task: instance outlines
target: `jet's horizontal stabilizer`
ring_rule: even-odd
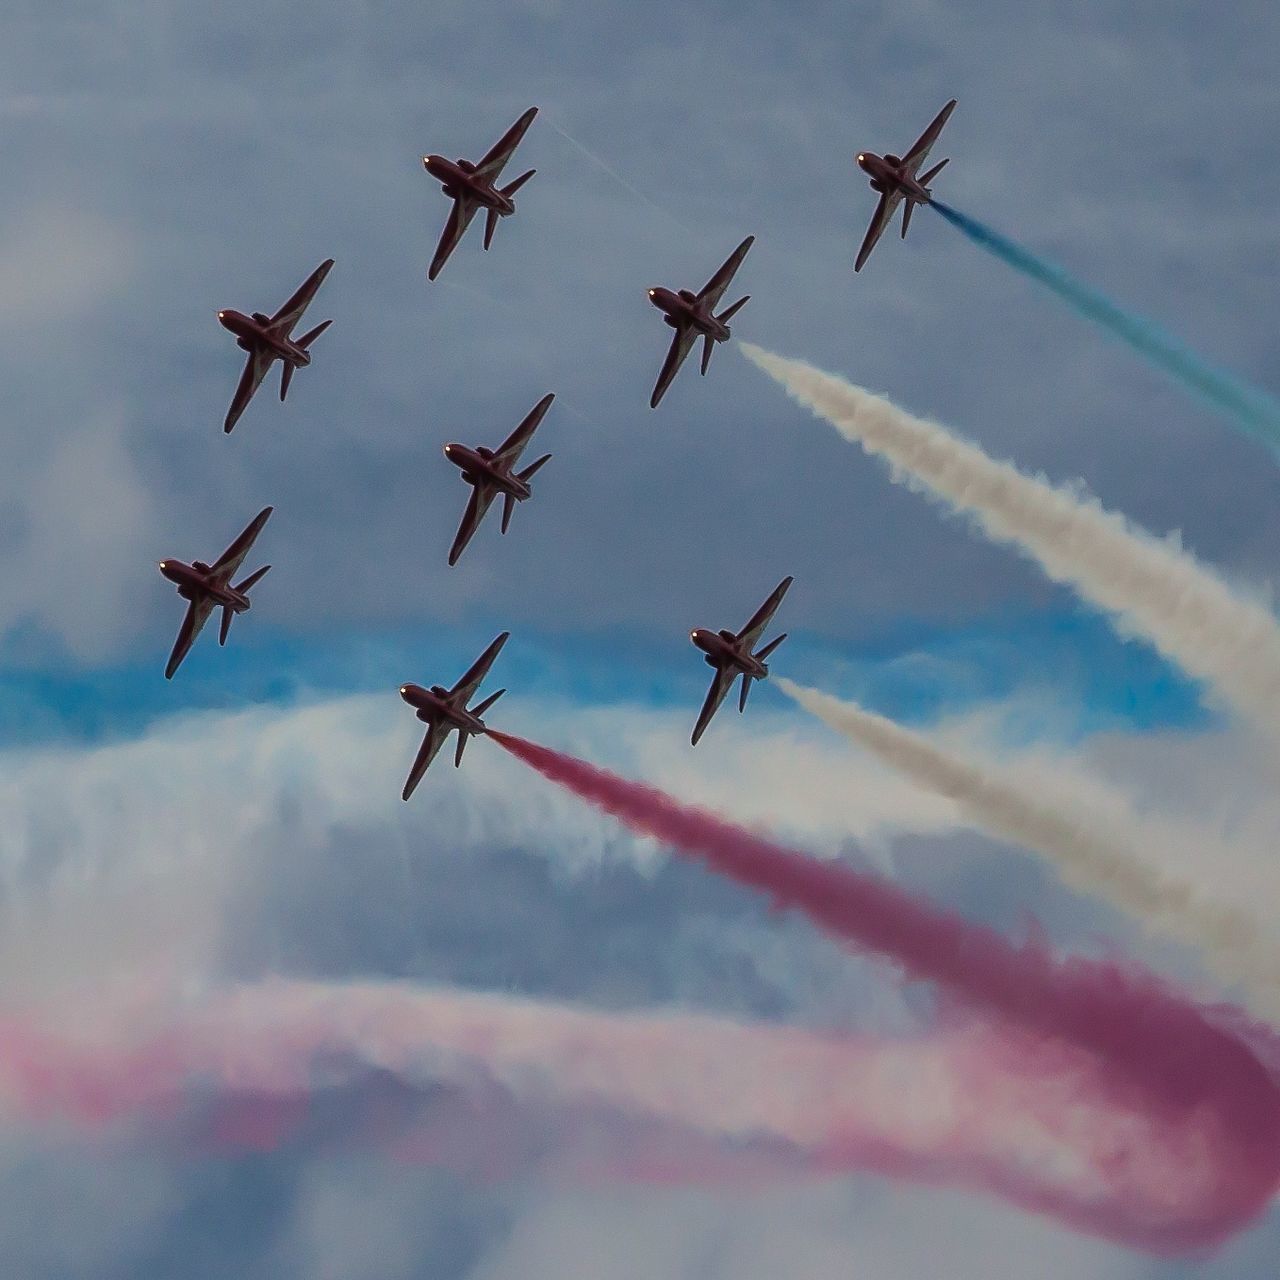
[[[522,471],[517,473],[517,477],[521,480],[527,483],[532,477],[553,455],[550,453],[541,457]]]
[[[465,730],[459,730],[458,738],[458,742],[455,754],[455,767],[459,767],[462,761],[463,755],[469,736]]]
[[[232,620],[234,616],[234,611],[232,605],[224,605],[222,608],[222,615],[220,628],[219,641],[219,645],[225,645]]]
[[[750,295],[745,295],[715,318],[724,324],[733,317],[750,299]]]
[[[498,209],[491,208],[487,212],[484,234],[483,247],[486,251],[489,249],[501,215]]]
[[[289,361],[285,361],[282,365],[280,388],[280,400],[283,402],[286,398],[287,394],[296,366]]]
[[[505,688],[497,691],[472,710],[471,713],[479,718],[506,692]]]
[[[920,185],[926,187],[949,162],[949,158],[943,160],[918,179]]]
[[[296,341],[296,345],[305,350],[331,325],[332,320],[326,320],[307,333]]]
[[[270,569],[272,565],[268,564],[257,570],[232,589],[241,594],[246,594]]]
[[[501,533],[504,534],[507,532],[516,503],[515,495],[507,492],[504,496],[504,502],[501,523]]]
[[[715,341],[712,335],[706,334],[704,338],[703,353],[702,351],[700,373],[705,376],[707,372],[712,354],[714,350]]]
[[[739,701],[739,711],[744,713],[753,678],[750,674],[743,673]]]
[[[758,661],[762,662],[766,661],[769,656],[787,637],[787,633],[783,633],[772,641],[757,653],[753,655]]]
[[[901,238],[905,240],[916,201],[907,198],[905,203],[901,228]]]
[[[537,172],[531,169],[514,180],[505,187],[500,189],[500,193],[509,198]]]

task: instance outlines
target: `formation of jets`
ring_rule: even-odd
[[[421,162],[453,204],[426,275],[434,282],[478,211],[485,210],[484,249],[489,250],[499,220],[515,213],[515,193],[536,173],[532,168],[501,187],[501,175],[538,113],[529,108],[478,162],[427,154]],[[327,319],[298,338],[292,336],[335,262],[327,258],[274,315],[218,310],[218,319],[248,356],[223,427],[230,434],[275,361],[281,361],[280,400],[285,400],[294,371],[311,363],[311,346],[332,322]],[[501,533],[506,534],[516,505],[531,496],[530,479],[553,455],[545,454],[519,471],[519,462],[555,398],[548,392],[496,449],[452,443],[444,445],[445,459],[457,466],[472,492],[447,558],[455,566],[495,499],[502,497]],[[215,609],[222,608],[219,644],[225,644],[232,619],[250,608],[249,590],[268,572],[269,564],[232,583],[273,510],[266,506],[213,564],[163,559],[158,566],[188,606],[164,673],[171,679]],[[701,374],[706,375],[714,347],[731,339],[730,321],[749,299],[749,295],[716,312],[755,239],[750,234],[739,244],[699,292],[652,287],[647,296],[675,332],[651,397],[650,408],[656,408],[699,338],[703,339]],[[510,635],[503,631],[451,688],[405,684],[398,692],[428,727],[401,794],[407,801],[451,733],[458,732],[455,766],[460,765],[467,740],[488,732],[482,717],[506,690],[499,690],[474,707],[468,707]],[[794,579],[788,575],[740,631],[693,629],[690,639],[716,671],[690,740],[696,746],[736,680],[741,679],[739,710],[744,711],[752,683],[769,677],[768,659],[787,635],[756,648]],[[929,184],[949,161],[943,160],[921,175],[920,171],[957,103],[951,100],[904,156],[859,152],[855,160],[880,198],[853,268],[859,272],[903,202],[902,236],[905,240],[914,207],[933,199]]]

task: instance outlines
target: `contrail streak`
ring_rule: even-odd
[[[738,344],[745,355],[783,385],[794,398],[834,425],[843,436],[889,462],[893,478],[969,514],[988,538],[1012,544],[1034,559],[1053,580],[1071,585],[1083,599],[1111,614],[1121,632],[1144,637],[1166,657],[1191,675],[1205,681],[1242,716],[1280,737],[1280,627],[1268,609],[1239,595],[1171,538],[1159,541],[1074,489],[1056,486],[994,459],[938,424],[912,416],[889,401],[802,362],[781,357],[747,343]]]
[[[1263,391],[1207,362],[1154,322],[1131,313],[1102,294],[1080,282],[1063,269],[1043,259],[984,224],[936,200],[930,206],[969,239],[1027,277],[1047,287],[1084,318],[1096,324],[1192,391],[1198,398],[1273,446],[1280,444],[1280,403]]]
[[[857,1171],[983,1190],[1074,1227],[1158,1254],[1204,1250],[1247,1224],[1268,1202],[1276,1177],[1276,1126],[1253,1106],[1271,1086],[1246,1085],[1258,1133],[1238,1134],[1238,1118],[1216,1103],[1173,1108],[1124,1088],[1092,1054],[977,1022],[906,1040],[882,1041],[679,1013],[605,1013],[548,1002],[394,984],[333,984],[275,981],[240,987],[145,1023],[99,1008],[61,1035],[14,1017],[0,1020],[0,1101],[26,1118],[98,1124],[162,1116],[188,1095],[208,1101],[210,1088],[228,1102],[226,1139],[269,1148],[318,1092],[390,1076],[430,1097],[442,1087],[473,1092],[486,1103],[464,1113],[464,1133],[444,1115],[400,1150],[403,1158],[474,1164],[474,1147],[499,1138],[493,1126],[586,1112],[616,1117],[611,1128],[592,1134],[590,1152],[565,1152],[568,1168],[590,1176],[729,1182],[742,1177],[742,1165],[770,1176],[833,1176]],[[1206,1063],[1206,1085],[1240,1088],[1236,1069],[1221,1083]],[[623,1130],[620,1159],[602,1137]],[[647,1148],[642,1135],[656,1128],[663,1140]]]
[[[1098,896],[1135,916],[1145,928],[1199,948],[1214,971],[1226,981],[1247,983],[1261,1006],[1257,1012],[1273,1019],[1280,1015],[1280,950],[1265,942],[1256,920],[1246,912],[1203,901],[1188,883],[1166,876],[1141,851],[1160,842],[1161,832],[1123,807],[1103,807],[1097,794],[1077,794],[1074,805],[1056,806],[999,765],[951,753],[926,736],[850,703],[779,677],[779,688],[812,714],[918,784],[956,802],[967,819],[978,828],[1046,856],[1069,886]]]
[[[1269,1196],[1280,1173],[1280,1092],[1254,1053],[1237,1035],[1218,1026],[1192,1000],[1140,969],[1076,958],[1058,961],[1040,944],[1014,945],[995,932],[939,910],[881,878],[790,851],[706,813],[683,807],[665,794],[525,740],[490,731],[492,739],[546,777],[623,822],[632,831],[658,839],[722,875],[767,894],[777,906],[799,909],[818,927],[843,942],[887,958],[913,979],[935,982],[958,1001],[1018,1030],[1048,1056],[1082,1053],[1097,1063],[1113,1099],[1177,1126],[1193,1113],[1209,1116],[1233,1150],[1233,1177],[1249,1167],[1257,1176],[1253,1194]],[[1251,1201],[1251,1214],[1265,1201]]]

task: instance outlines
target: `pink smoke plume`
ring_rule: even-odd
[[[727,877],[768,894],[777,905],[799,909],[823,930],[846,943],[891,959],[911,977],[936,983],[954,998],[1013,1029],[1036,1048],[1036,1075],[1058,1054],[1089,1056],[1099,1070],[1092,1086],[1122,1115],[1141,1117],[1150,1135],[1207,1121],[1213,1137],[1201,1157],[1222,1175],[1204,1204],[1189,1208],[1180,1247],[1212,1241],[1247,1223],[1268,1203],[1280,1178],[1280,1090],[1254,1052],[1240,1037],[1213,1020],[1193,1000],[1136,966],[1054,956],[1042,943],[1015,945],[994,931],[937,909],[881,878],[785,849],[709,814],[684,807],[663,793],[516,737],[493,732],[489,735],[513,755],[641,834],[656,838]],[[1084,1214],[1063,1214],[1103,1234],[1126,1235],[1124,1205],[1099,1201]],[[1079,1099],[1069,1090],[1046,1094],[1044,1104],[1065,1128]],[[1027,1185],[1005,1184],[1001,1190],[1024,1202],[1036,1199]],[[1155,1248],[1172,1240],[1168,1225],[1147,1242]],[[1172,1186],[1187,1171],[1171,1165],[1165,1170]]]
[[[0,1103],[25,1118],[99,1125],[140,1120],[148,1136],[184,1102],[220,1103],[218,1140],[261,1150],[333,1090],[343,1090],[344,1110],[397,1158],[442,1163],[485,1178],[511,1176],[531,1164],[569,1178],[735,1185],[846,1174],[855,1170],[980,1189],[1083,1230],[1163,1255],[1208,1248],[1247,1224],[1271,1195],[1276,1169],[1234,1128],[1231,1111],[1213,1103],[1175,1111],[1115,1087],[1108,1066],[1096,1053],[979,1020],[901,1041],[882,1041],[684,1014],[610,1014],[531,1000],[389,984],[329,984],[277,981],[231,989],[194,1008],[173,1008],[139,1022],[104,1008],[59,1012],[71,1030],[57,1030],[12,1017],[0,1023]],[[406,1124],[413,1114],[375,1082],[389,1079],[429,1100],[453,1094],[448,1110],[428,1105],[416,1128]],[[359,1103],[362,1082],[374,1100]]]

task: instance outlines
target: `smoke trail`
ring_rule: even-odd
[[[889,461],[894,477],[973,516],[982,532],[996,541],[1011,542],[1035,560],[1053,580],[1071,585],[1084,599],[1113,615],[1122,632],[1146,637],[1167,659],[1209,684],[1241,714],[1280,736],[1280,627],[1268,609],[1241,597],[1179,545],[1176,538],[1157,540],[1078,492],[1023,473],[1010,464],[997,461],[937,424],[912,416],[887,400],[803,363],[740,342],[739,349],[816,414],[832,423],[843,436]]]
[[[1041,258],[982,223],[936,200],[930,206],[972,241],[1029,278],[1047,287],[1080,315],[1098,325],[1196,394],[1200,399],[1273,446],[1280,444],[1280,402],[1231,374],[1208,363],[1155,323],[1133,314],[1076,279],[1061,268]]]
[[[857,706],[780,677],[779,688],[815,716],[918,784],[955,801],[973,825],[1047,857],[1071,887],[1095,894],[1123,910],[1134,913],[1144,927],[1201,949],[1213,969],[1228,982],[1243,981],[1259,994],[1265,1016],[1280,1017],[1280,951],[1265,942],[1255,919],[1245,912],[1201,901],[1189,884],[1169,878],[1143,856],[1142,847],[1160,839],[1160,833],[1122,806],[1109,805],[1094,791],[1075,795],[1076,804],[1058,806],[997,765],[958,756],[920,734]]]
[[[1267,1204],[1277,1175],[1273,1088],[1250,1083],[1246,1102],[1262,1132],[1241,1135],[1237,1118],[1217,1102],[1171,1110],[1144,1094],[1127,1095],[1096,1056],[976,1023],[909,1040],[884,1042],[691,1015],[608,1014],[543,1002],[387,984],[332,985],[281,981],[236,988],[204,1005],[140,1025],[101,1008],[74,1020],[74,1034],[52,1035],[18,1019],[0,1023],[0,1099],[28,1117],[145,1119],[191,1090],[237,1098],[275,1134],[272,1099],[296,1100],[388,1073],[412,1090],[474,1089],[481,1102],[464,1116],[473,1147],[495,1136],[484,1120],[583,1110],[613,1114],[623,1127],[667,1136],[629,1146],[626,1166],[605,1153],[578,1153],[580,1172],[675,1181],[735,1179],[739,1153],[750,1167],[828,1177],[856,1170],[981,1189],[1076,1227],[1152,1252],[1172,1254],[1214,1245],[1245,1225]],[[417,1135],[408,1159],[471,1159],[453,1123]],[[486,1108],[497,1092],[519,1110]],[[1241,1086],[1241,1072],[1230,1068],[1222,1089]],[[1212,1083],[1223,1056],[1203,1065]],[[257,1143],[262,1122],[251,1120],[248,1138]]]

